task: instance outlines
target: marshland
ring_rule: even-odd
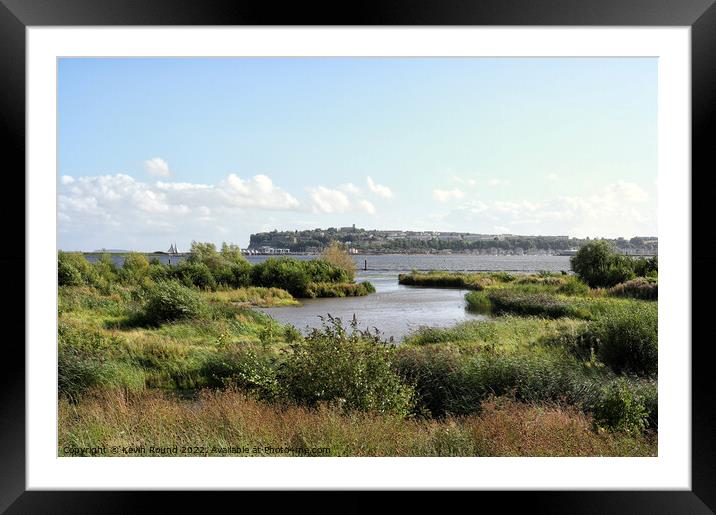
[[[358,273],[353,259],[336,243],[315,259],[273,258],[252,265],[235,246],[195,243],[187,260],[171,266],[138,254],[127,254],[119,266],[108,254],[90,263],[81,253],[58,253],[58,351],[59,455],[92,455],[91,449],[136,449],[132,455],[161,455],[176,446],[178,455],[220,456],[278,455],[269,449],[286,449],[282,456],[303,456],[318,448],[323,456],[651,456],[657,455],[658,264],[656,258],[632,258],[617,254],[607,242],[597,241],[583,246],[562,271],[407,271],[399,275]],[[371,301],[385,302],[393,298],[393,318],[370,312]],[[314,318],[311,325],[286,323],[292,310]],[[405,312],[429,306],[411,325]],[[382,331],[381,319],[391,330]]]

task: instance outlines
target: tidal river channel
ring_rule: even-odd
[[[407,334],[422,326],[435,327],[448,327],[464,321],[486,319],[486,316],[467,311],[464,296],[467,290],[455,289],[440,289],[398,285],[398,273],[408,271],[413,268],[425,270],[433,269],[454,270],[509,270],[515,272],[532,272],[540,270],[569,270],[569,258],[561,256],[354,256],[360,270],[367,260],[368,271],[359,270],[356,281],[369,281],[376,287],[376,293],[362,297],[303,299],[300,306],[260,309],[280,322],[288,323],[305,332],[311,327],[321,327],[320,317],[329,314],[348,323],[355,315],[361,329],[377,327],[386,338],[391,337],[398,343]]]
[[[464,297],[466,291],[458,289],[437,289],[398,285],[398,274],[415,270],[486,271],[508,271],[516,273],[526,273],[544,270],[555,272],[570,270],[570,258],[565,256],[541,255],[504,256],[455,254],[451,255],[416,255],[395,254],[391,255],[353,255],[358,271],[356,281],[369,281],[376,287],[376,293],[363,297],[311,299],[302,299],[300,306],[259,309],[281,322],[291,324],[306,333],[308,327],[321,327],[320,317],[329,314],[349,323],[355,313],[361,329],[377,327],[385,338],[393,337],[397,343],[408,333],[423,326],[434,327],[448,327],[464,321],[486,319],[484,315],[467,312]],[[165,255],[148,255],[176,265],[183,258],[169,257]],[[252,264],[263,261],[270,256],[247,256]],[[123,256],[113,256],[117,265],[122,266]],[[299,259],[313,259],[317,256],[293,256]],[[87,254],[88,259],[95,260],[100,256]]]

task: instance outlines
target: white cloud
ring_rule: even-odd
[[[351,193],[349,194],[357,195],[361,193],[361,191],[358,187],[351,183],[347,183],[339,186],[340,187],[337,188],[346,193]]]
[[[553,172],[547,174],[546,177],[549,181],[551,181],[555,182],[559,180],[559,175]]]
[[[61,181],[58,193],[58,217],[63,238],[70,238],[74,241],[84,241],[84,245],[109,246],[121,241],[130,243],[143,241],[142,245],[150,245],[149,250],[164,248],[168,235],[175,239],[185,236],[188,241],[197,238],[208,239],[243,226],[248,220],[255,221],[265,218],[265,211],[294,210],[303,209],[297,199],[274,185],[268,176],[258,176],[245,180],[233,175],[216,185],[162,182],[151,183],[143,182],[125,174],[76,178],[72,181]]]
[[[204,190],[212,188],[212,186],[201,184],[187,183],[183,182],[177,183],[170,183],[158,181],[156,183],[156,187],[162,190],[185,191],[200,190]]]
[[[451,200],[458,200],[464,198],[464,192],[457,188],[452,189],[448,190],[437,189],[433,190],[433,198],[439,202],[443,203],[447,202]]]
[[[153,176],[166,177],[172,176],[167,162],[161,158],[155,157],[144,162],[144,167],[146,172]]]
[[[288,193],[274,185],[272,181],[268,176],[260,174],[250,179],[245,180],[232,173],[223,181],[219,185],[221,193],[233,204],[240,207],[251,207],[280,210],[294,209],[299,207],[299,201],[294,197]]]
[[[333,213],[342,213],[347,211],[351,208],[351,204],[347,196],[341,191],[335,189],[331,189],[321,186],[308,189],[311,200],[313,204],[313,208],[314,212]]]
[[[369,175],[367,178],[367,183],[370,191],[379,196],[385,198],[393,198],[393,192],[389,187],[375,183]]]
[[[511,232],[517,234],[566,234],[579,237],[590,236],[612,237],[656,234],[656,203],[641,186],[632,182],[620,181],[609,185],[594,194],[585,196],[558,196],[545,202],[515,201],[471,201],[462,203],[443,218],[454,230],[470,230],[476,232],[493,232],[498,227],[506,230],[497,232]]]
[[[75,180],[74,178],[70,176],[65,175],[61,177],[61,184],[63,185],[67,185],[72,184]]]
[[[358,202],[358,206],[359,210],[361,210],[369,214],[375,214],[376,210],[375,206],[369,201],[367,200],[361,200],[359,201]]]

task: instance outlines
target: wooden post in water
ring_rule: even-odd
[[[364,262],[364,270],[367,271],[367,259],[365,259]]]

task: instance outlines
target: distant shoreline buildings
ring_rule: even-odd
[[[320,252],[334,241],[339,241],[351,254],[366,253],[436,253],[442,254],[461,253],[467,254],[520,255],[542,254],[572,255],[591,238],[572,238],[566,235],[548,236],[531,236],[508,234],[485,234],[462,232],[433,231],[373,230],[360,229],[354,226],[347,227],[305,230],[260,232],[251,235],[248,248],[241,250],[248,254],[280,254],[299,253],[314,254]],[[614,244],[618,252],[633,255],[656,255],[658,251],[658,237],[643,237],[606,239]]]
[[[317,255],[334,241],[340,242],[349,254],[465,254],[488,255],[552,255],[573,256],[583,244],[599,238],[573,238],[565,235],[551,236],[532,236],[508,234],[483,234],[458,232],[382,230],[369,230],[353,227],[346,227],[297,231],[274,231],[251,234],[249,246],[240,250],[244,255]],[[604,239],[613,243],[617,251],[625,255],[644,256],[658,255],[658,238],[654,236]],[[186,256],[189,252],[179,252],[176,243],[171,243],[168,250],[151,252],[146,254],[177,256]],[[131,251],[115,249],[102,249],[88,254],[114,253],[125,254]]]

